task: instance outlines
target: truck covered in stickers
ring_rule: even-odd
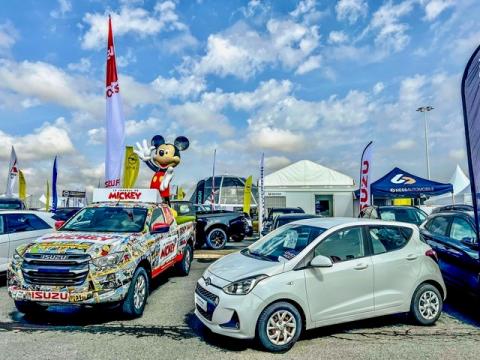
[[[66,222],[56,222],[57,231],[45,235],[28,244],[17,248],[8,269],[8,292],[20,312],[27,313],[42,311],[49,306],[62,304],[92,306],[99,304],[118,305],[127,316],[138,317],[142,315],[148,295],[150,281],[167,269],[174,267],[180,275],[188,275],[192,259],[195,242],[195,225],[192,220],[178,225],[175,219],[173,210],[160,202],[158,191],[153,189],[98,189],[94,191],[93,204],[84,208]]]

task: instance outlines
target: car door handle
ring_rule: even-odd
[[[361,264],[357,264],[354,268],[356,270],[363,270],[367,268],[368,268],[368,264],[360,263]]]
[[[419,257],[415,254],[409,254],[406,258],[406,259],[412,261],[410,260],[414,260],[418,258]]]

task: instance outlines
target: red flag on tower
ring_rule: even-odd
[[[125,144],[125,125],[124,116],[121,104],[121,100],[117,74],[113,36],[111,20],[109,16],[108,42],[107,47],[106,89],[106,148],[105,171],[105,187],[116,187],[120,186],[120,181],[122,165],[122,160]]]

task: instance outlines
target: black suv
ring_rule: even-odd
[[[263,225],[263,229],[261,231],[261,235],[265,235],[269,233],[269,232],[274,229],[272,228],[273,224],[274,221],[277,216],[285,214],[304,214],[305,212],[302,208],[298,207],[294,208],[289,208],[285,207],[287,208],[273,208],[269,209],[267,218],[266,219]]]
[[[359,218],[363,218],[378,219],[389,221],[396,221],[409,223],[417,225],[417,226],[424,222],[427,217],[427,214],[419,208],[412,206],[368,206],[359,213]]]

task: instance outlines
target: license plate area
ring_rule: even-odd
[[[196,293],[195,296],[195,301],[196,305],[198,305],[203,311],[207,312],[208,310],[208,302],[204,299],[198,295]]]
[[[36,291],[31,291],[30,290],[29,295],[30,300],[34,301],[49,302],[69,302],[70,296],[68,292],[58,292]]]

